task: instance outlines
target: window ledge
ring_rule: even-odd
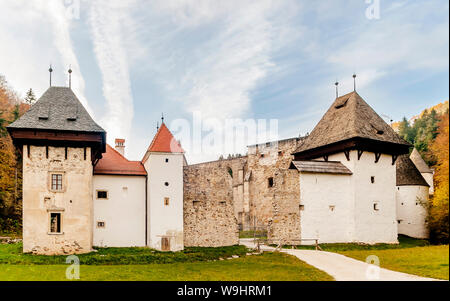
[[[55,232],[49,232],[46,234],[51,235],[64,235],[64,232],[57,233]]]

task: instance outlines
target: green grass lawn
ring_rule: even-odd
[[[371,245],[367,244],[347,243],[319,244],[323,251],[335,252],[363,261],[370,255],[375,255],[379,257],[381,267],[392,270],[421,276],[449,280],[449,245],[437,246],[431,246],[427,240],[417,239],[405,236],[399,235],[399,244],[375,244]],[[296,249],[315,249],[315,246],[295,246]],[[284,248],[293,248],[290,246],[284,246]]]
[[[388,244],[384,243],[374,244],[348,243],[331,243],[319,244],[320,248],[324,251],[335,252],[347,251],[360,250],[375,250],[398,249],[402,249],[407,248],[429,246],[430,244],[427,240],[417,239],[401,235],[400,234],[398,238],[399,244]],[[294,246],[295,249],[307,249],[314,250],[316,246],[306,245],[300,246]],[[282,246],[285,248],[292,248],[292,246]],[[275,244],[271,246],[276,246]]]
[[[237,245],[228,247],[210,248],[188,247],[179,252],[163,252],[147,248],[97,248],[97,252],[77,255],[80,259],[80,263],[86,265],[119,265],[142,264],[162,264],[182,262],[192,262],[213,260],[217,259],[230,257],[233,255],[244,256],[249,251],[243,246]],[[66,256],[62,255],[57,256],[53,256],[26,254],[22,254],[22,242],[15,244],[0,244],[0,264],[29,264],[42,265],[65,264]]]
[[[432,246],[418,247],[399,249],[378,249],[366,250],[338,251],[338,253],[363,261],[370,255],[375,255],[379,257],[381,267],[384,268],[397,271],[421,276],[449,280],[449,245],[443,245],[441,246]]]
[[[121,265],[80,265],[80,280],[129,280],[196,281],[279,281],[325,281],[334,280],[331,276],[289,255],[278,253],[263,253],[265,254],[247,256],[235,259],[211,261],[181,263],[159,264]],[[65,271],[68,265],[16,265],[0,264],[0,280],[14,280],[18,281],[27,280],[51,280],[55,281],[66,280]]]
[[[162,252],[147,248],[98,248],[96,252],[77,255],[80,260],[80,280],[206,280],[254,281],[275,280],[281,281],[286,280],[312,281],[321,280],[334,280],[331,276],[297,259],[296,257],[277,253],[267,253],[256,255],[246,255],[249,250],[244,246],[228,246],[230,247],[210,248],[189,247],[179,252]],[[0,244],[0,281],[5,280],[66,280],[65,275],[66,268],[70,265],[65,264],[66,256],[53,256],[22,254],[22,243],[15,244]],[[240,258],[229,259],[234,255]]]

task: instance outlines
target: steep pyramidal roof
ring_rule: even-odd
[[[163,122],[151,143],[147,151],[150,152],[154,152],[177,153],[185,153],[181,146],[179,142],[174,138],[172,134]]]
[[[10,129],[32,129],[53,130],[64,131],[91,132],[106,133],[91,117],[70,88],[66,87],[50,87],[26,113],[8,127]]]
[[[420,172],[421,173],[432,173],[432,171],[427,164],[423,159],[419,152],[418,152],[416,148],[414,148],[410,156],[410,158],[411,160]]]
[[[426,186],[430,187],[414,164],[408,156],[407,153],[403,155],[399,156],[396,162],[396,185],[399,186],[413,185]]]
[[[410,146],[407,142],[398,136],[394,131],[356,92],[352,92],[337,98],[319,122],[311,133],[298,148],[294,153],[298,153],[318,148],[335,143],[355,138],[359,138],[368,139],[374,142],[383,142],[406,146]]]
[[[107,144],[106,147],[106,151],[103,156],[94,167],[94,174],[101,175],[141,175],[145,176],[147,174],[145,169],[143,165],[140,161],[129,161],[111,146]]]

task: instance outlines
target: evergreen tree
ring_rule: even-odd
[[[26,96],[24,100],[24,102],[28,104],[29,105],[33,105],[36,100],[36,98],[32,89],[30,88],[26,94]]]

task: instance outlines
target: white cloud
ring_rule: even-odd
[[[204,117],[238,117],[247,115],[251,100],[250,93],[267,74],[277,68],[271,57],[273,52],[295,37],[289,34],[287,23],[296,9],[296,4],[288,1],[157,1],[147,9],[153,13],[149,18],[150,23],[143,24],[149,32],[142,43],[147,42],[147,59],[151,57],[149,67],[166,90],[166,95],[184,105],[186,111],[201,111]]]
[[[127,11],[132,2],[114,1],[95,1],[90,4],[89,19],[95,55],[101,72],[103,83],[103,94],[107,102],[107,111],[100,123],[104,126],[108,133],[109,140],[111,141],[115,138],[128,138],[131,130],[131,124],[133,116],[133,101],[130,82],[128,57],[124,45],[124,32],[123,23],[128,21],[128,16]]]
[[[67,85],[67,70],[70,64],[73,70],[72,77],[72,88],[85,106],[91,112],[84,95],[84,80],[80,70],[77,58],[74,51],[70,35],[70,27],[73,19],[67,18],[64,1],[52,1],[36,0],[32,1],[19,0],[15,1],[6,1],[2,2],[0,13],[0,34],[2,47],[0,47],[0,70],[15,89],[23,96],[26,90],[33,88],[38,98],[49,86],[48,65],[52,62],[54,71],[53,76],[53,85],[62,85],[61,80]]]

